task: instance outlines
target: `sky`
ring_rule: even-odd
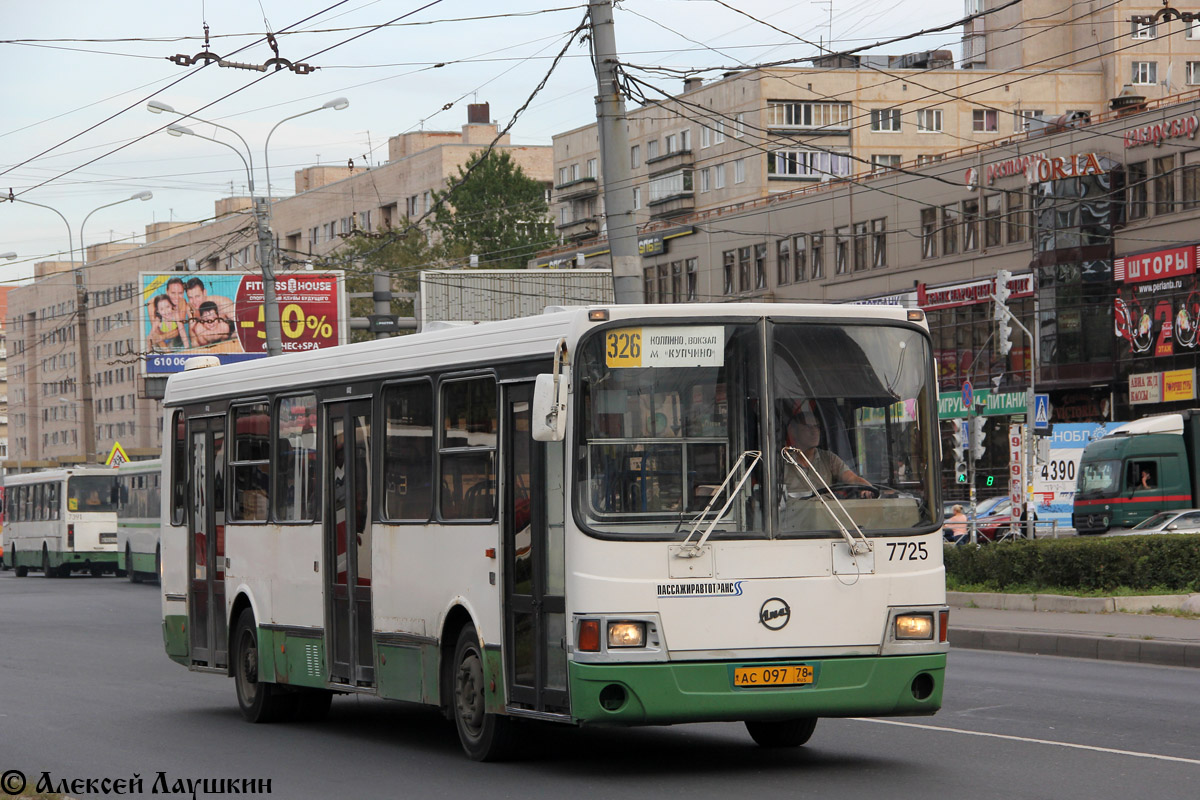
[[[489,102],[492,116],[503,128],[530,96],[585,15],[586,4],[573,0],[253,0],[43,0],[37,3],[0,0],[0,196],[28,202],[0,202],[0,254],[17,253],[16,259],[0,258],[0,287],[29,281],[35,261],[68,259],[68,228],[78,261],[82,222],[84,243],[142,241],[146,224],[209,219],[219,198],[246,194],[247,168],[229,148],[197,138],[169,136],[163,128],[175,122],[236,145],[238,141],[216,127],[145,109],[151,99],[237,131],[249,146],[259,195],[265,193],[264,142],[275,124],[341,96],[350,100],[346,110],[324,110],[281,123],[270,139],[270,187],[275,198],[293,193],[293,171],[314,164],[379,164],[387,159],[387,137],[414,130],[458,130],[466,121],[468,103]],[[623,0],[614,12],[617,47],[632,73],[671,93],[682,89],[682,79],[639,71],[637,67],[711,68],[710,79],[726,68],[814,55],[818,39],[843,50],[953,22],[964,14],[963,0]],[[553,135],[594,121],[595,80],[587,50],[576,41],[511,129],[514,143],[549,145]],[[167,57],[202,53],[206,21],[211,36],[208,50],[232,62],[261,65],[274,55],[263,34],[275,32],[281,59],[318,68],[306,74],[178,64]],[[958,47],[959,28],[875,50],[891,54]],[[126,200],[144,190],[154,193],[150,200]]]

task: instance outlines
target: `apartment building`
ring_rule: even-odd
[[[1162,6],[1124,1],[1100,6],[1063,0],[1028,0],[972,21],[965,29],[962,68],[955,69],[948,50],[894,56],[827,56],[804,68],[745,70],[708,83],[692,78],[674,98],[647,92],[649,102],[628,112],[634,208],[640,224],[756,200],[820,182],[935,161],[959,151],[1078,124],[1113,107],[1113,102],[1131,107],[1200,86],[1200,25],[1178,21],[1156,24],[1132,23],[1132,15],[1154,15]],[[603,233],[603,216],[599,138],[594,124],[554,136],[555,222],[563,241],[583,246]],[[1001,0],[967,0],[967,14],[1003,5]]]
[[[13,289],[5,317],[9,349],[10,445],[5,467],[22,470],[103,460],[118,441],[131,457],[156,455],[161,449],[161,386],[148,385],[142,367],[139,272],[257,271],[255,224],[250,197],[229,197],[215,202],[214,219],[205,223],[161,223],[149,225],[142,245],[96,245],[86,248],[86,265],[56,261],[37,265],[34,283]],[[405,218],[416,219],[430,209],[433,191],[441,191],[469,160],[498,136],[486,103],[469,107],[467,124],[459,131],[405,133],[388,140],[388,163],[369,168],[350,165],[309,167],[295,172],[295,194],[271,204],[271,226],[279,250],[282,270],[303,269],[312,259],[333,253],[345,237],[395,226]],[[550,186],[552,158],[549,147],[517,145],[506,134],[495,144],[529,176]]]

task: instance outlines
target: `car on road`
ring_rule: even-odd
[[[1014,521],[1013,504],[1009,497],[1003,497],[984,514],[977,516],[977,525],[980,535],[990,540],[994,540],[1006,532]],[[1036,522],[1037,516],[1035,512],[1034,517]]]
[[[1157,513],[1131,528],[1121,529],[1114,529],[1101,535],[1105,537],[1158,534],[1187,533],[1200,533],[1200,509],[1176,509]]]

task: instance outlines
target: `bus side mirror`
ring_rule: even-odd
[[[565,437],[567,420],[566,407],[568,377],[565,369],[558,374],[541,374],[536,377],[532,408],[532,439],[541,442],[562,441]]]

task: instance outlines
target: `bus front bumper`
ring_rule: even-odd
[[[734,687],[734,670],[739,667],[763,666],[754,662],[737,663],[685,662],[642,664],[584,664],[572,662],[567,666],[573,716],[583,724],[637,725],[711,721],[765,720],[814,717],[931,715],[941,707],[946,654],[924,655],[856,657],[771,661],[771,665],[812,665],[815,679],[809,685],[747,688]]]

